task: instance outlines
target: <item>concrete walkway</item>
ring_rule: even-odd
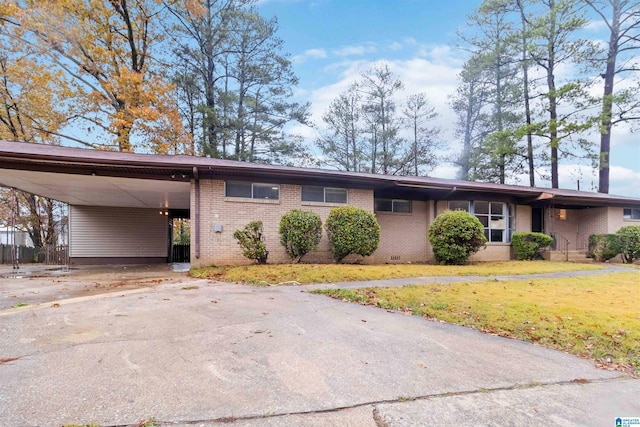
[[[336,282],[325,284],[321,284],[305,285],[304,288],[309,290],[320,289],[359,288],[368,287],[381,287],[402,286],[416,284],[443,283],[470,282],[497,280],[503,281],[510,280],[530,280],[556,278],[577,277],[624,272],[640,272],[640,270],[630,267],[606,264],[599,264],[604,268],[597,270],[569,271],[539,274],[513,275],[504,275],[480,276],[473,275],[463,276],[440,276],[418,277],[364,281]]]
[[[0,311],[0,426],[56,426],[94,422],[102,426],[133,425],[153,417],[159,425],[214,426],[230,423],[241,426],[319,426],[532,425],[595,426],[614,425],[616,416],[640,416],[640,381],[615,372],[596,369],[590,362],[559,352],[514,340],[484,334],[465,328],[308,294],[308,287],[289,286],[260,288],[186,279],[182,282],[34,306]]]

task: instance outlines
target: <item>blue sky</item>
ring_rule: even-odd
[[[455,118],[447,103],[448,95],[454,92],[457,83],[456,76],[467,54],[457,46],[456,30],[465,26],[466,16],[482,3],[478,0],[261,0],[259,10],[266,17],[277,16],[279,24],[279,35],[284,41],[284,50],[291,54],[295,71],[301,81],[295,95],[298,101],[312,103],[312,120],[320,125],[322,113],[336,96],[358,78],[359,73],[380,61],[386,61],[405,84],[405,95],[424,91],[441,115],[437,123],[442,129],[442,135],[452,153],[460,150],[452,131]],[[611,193],[640,198],[640,138],[627,127],[615,129],[613,133]],[[574,190],[578,179],[583,190],[591,190],[597,183],[589,165],[566,161],[560,163],[560,186]],[[442,164],[431,175],[445,178],[454,178],[456,170],[452,165]],[[311,143],[317,135],[313,129],[300,126],[296,130]],[[603,38],[595,23],[587,33],[590,38]],[[512,177],[512,183],[528,184],[527,177]],[[548,182],[538,181],[538,186],[549,186]],[[591,139],[599,141],[595,131]],[[601,93],[601,87],[597,87],[594,94]]]

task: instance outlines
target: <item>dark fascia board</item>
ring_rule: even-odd
[[[163,155],[114,152],[0,140],[0,163],[4,167],[23,168],[29,165],[32,170],[54,169],[59,172],[86,174],[92,168],[114,176],[123,175],[125,170],[133,170],[152,179],[166,179],[167,171],[175,171],[186,175],[190,180],[194,168],[198,169],[199,176],[204,178],[241,179],[249,180],[258,179],[281,182],[319,184],[333,183],[357,188],[380,189],[390,189],[394,187],[413,189],[418,193],[446,194],[450,199],[457,192],[473,192],[487,195],[494,193],[509,195],[527,204],[537,203],[591,207],[606,206],[640,207],[640,199],[631,198],[599,193],[559,189],[541,188],[425,177],[393,176],[323,169],[290,167],[181,155]]]

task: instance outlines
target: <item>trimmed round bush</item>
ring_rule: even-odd
[[[352,206],[345,206],[332,209],[326,221],[325,225],[333,258],[337,262],[341,261],[350,254],[357,254],[363,256],[368,256],[374,253],[378,246],[380,237],[380,228],[373,213],[367,211],[361,208]]]
[[[640,259],[640,225],[631,225],[622,227],[615,233],[619,238],[619,243],[622,257],[624,263],[632,263],[636,260]]]
[[[428,229],[428,238],[431,243],[436,260],[439,264],[452,265],[463,265],[467,263],[470,256],[485,246],[487,240],[484,234],[484,228],[478,219],[474,216],[465,211],[459,210],[454,211],[446,211],[437,216]]]
[[[532,260],[540,258],[542,250],[552,244],[553,238],[545,234],[536,232],[517,232],[512,235],[512,244],[515,254],[517,260]]]
[[[298,263],[305,254],[317,248],[321,238],[322,232],[322,223],[319,215],[311,211],[306,211],[293,209],[281,217],[279,226],[280,242],[284,247],[286,252],[291,258],[293,263]]]
[[[266,264],[268,255],[264,241],[263,232],[263,223],[260,221],[251,221],[241,230],[237,230],[232,234],[242,249],[243,255],[247,258],[255,261],[259,264]]]

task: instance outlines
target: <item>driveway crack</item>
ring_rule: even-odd
[[[288,416],[302,416],[334,413],[346,410],[372,406],[372,416],[377,427],[388,427],[388,423],[383,420],[376,405],[405,403],[409,401],[424,400],[491,393],[503,391],[510,391],[557,386],[564,386],[612,382],[623,379],[633,379],[625,374],[614,378],[596,379],[577,378],[570,380],[550,382],[534,382],[509,386],[489,388],[482,388],[471,390],[428,394],[412,397],[401,397],[393,399],[384,399],[331,408],[305,411],[298,411],[275,413],[269,413],[262,415],[255,414],[253,415],[211,418],[211,419],[168,421],[155,420],[157,426],[184,425],[196,425],[204,423],[223,424],[231,424],[241,421],[251,421],[278,418]],[[103,427],[135,427],[139,424],[116,424]]]

